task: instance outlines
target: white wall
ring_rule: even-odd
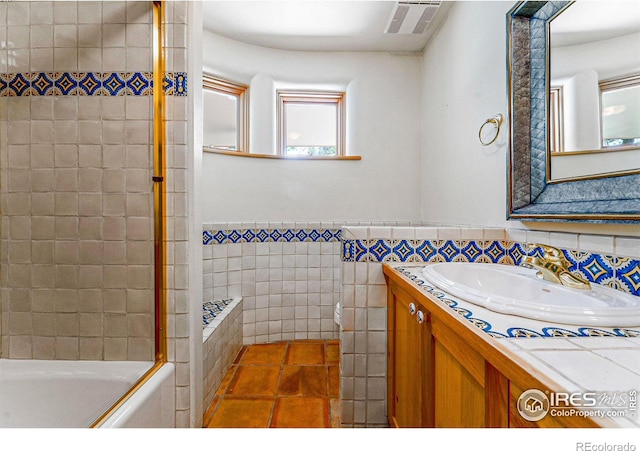
[[[596,71],[588,70],[576,74],[567,81],[564,85],[563,93],[564,151],[596,150],[601,148],[600,121],[600,92],[598,84],[598,75]]]
[[[352,94],[348,100],[348,153],[362,155],[362,161],[288,161],[245,158],[205,154],[203,160],[203,222],[274,221],[385,221],[420,220],[437,224],[522,228],[588,233],[640,236],[635,226],[506,221],[506,157],[508,149],[508,124],[504,125],[496,143],[484,148],[478,141],[478,130],[485,120],[499,112],[507,115],[506,46],[506,13],[514,4],[508,1],[484,2],[454,2],[445,22],[422,54],[288,52],[242,44],[205,32],[203,40],[205,70],[248,84],[269,86],[273,79],[286,83],[304,82],[348,86]],[[252,114],[252,123],[263,136],[275,136],[273,118]],[[251,144],[264,150],[270,137]]]
[[[640,236],[638,226],[567,223],[520,222],[506,220],[506,195],[508,124],[504,126],[496,143],[484,148],[478,141],[478,130],[485,120],[499,112],[507,116],[508,106],[506,71],[506,13],[515,3],[505,1],[489,2],[454,2],[445,22],[425,49],[423,71],[423,101],[422,220],[439,224],[490,226],[589,233]]]
[[[500,112],[507,117],[507,97],[505,60],[506,36],[505,13],[513,4],[509,2],[455,2],[443,26],[430,42],[425,52],[423,75],[424,108],[423,115],[423,186],[422,213],[424,221],[448,224],[506,226],[506,176],[507,126],[503,126],[497,142],[484,148],[479,142],[478,131],[485,120]]]
[[[361,161],[300,161],[246,158],[206,153],[203,164],[205,201],[202,222],[272,221],[411,221],[420,219],[421,119],[422,54],[360,53],[327,53],[283,51],[243,44],[206,32],[203,41],[205,71],[254,86],[268,86],[271,79],[277,84],[298,87],[316,83],[327,87],[347,87],[347,154],[363,156]],[[254,112],[251,117],[253,128],[251,146],[267,153],[274,119],[268,112],[259,115]]]

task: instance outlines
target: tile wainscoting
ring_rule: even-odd
[[[341,259],[340,224],[328,223],[243,223],[239,224],[205,224],[203,231],[204,259],[203,264],[204,286],[202,302],[243,296],[243,342],[248,344],[297,339],[333,339],[339,337],[339,329],[333,319],[334,310],[339,298],[341,281],[340,274]]]
[[[541,257],[543,252],[542,248],[532,243],[554,245],[548,242],[518,241],[509,238],[485,237],[469,238],[437,237],[432,229],[425,228],[395,230],[393,238],[350,238],[346,236],[343,241],[342,260],[346,262],[391,262],[395,263],[436,262],[472,262],[514,265],[519,265],[525,256]],[[579,275],[591,282],[606,286],[636,295],[640,295],[640,259],[628,256],[634,252],[634,247],[628,245],[629,239],[619,247],[619,253],[615,256],[614,239],[610,248],[602,252],[592,251],[588,245],[565,248],[560,244],[554,244],[560,248],[569,264],[570,271]],[[508,231],[498,231],[498,235]]]
[[[529,249],[525,243],[547,244],[561,248],[575,270],[591,281],[636,294],[640,294],[640,238],[633,238],[490,228],[436,227],[405,223],[386,223],[380,225],[324,223],[259,223],[205,224],[203,231],[204,259],[204,301],[240,296],[244,298],[243,343],[248,344],[302,338],[340,338],[342,351],[341,372],[342,427],[386,427],[386,287],[382,269],[383,262],[472,261],[517,264],[526,253],[540,253],[540,248]],[[342,322],[340,330],[332,320],[336,302],[341,302]]]

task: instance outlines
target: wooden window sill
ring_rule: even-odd
[[[352,155],[346,156],[292,156],[269,154],[256,154],[244,152],[213,149],[204,147],[203,152],[240,157],[289,160],[361,160],[361,156]]]

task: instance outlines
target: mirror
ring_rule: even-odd
[[[509,105],[510,147],[508,158],[508,219],[537,221],[634,222],[640,220],[640,174],[617,173],[595,178],[583,178],[568,180],[553,180],[549,179],[551,136],[554,128],[549,106],[555,99],[550,90],[549,61],[550,47],[549,24],[573,2],[554,2],[518,2],[507,14],[508,47],[507,54]]]
[[[570,3],[549,22],[549,64],[550,68],[549,135],[550,167],[549,180],[556,181],[636,172],[640,171],[640,52],[629,50],[640,48],[640,6],[633,2],[590,1]]]

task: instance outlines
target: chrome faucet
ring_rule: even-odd
[[[574,274],[569,271],[569,264],[561,250],[551,246],[540,244],[529,243],[529,247],[538,247],[542,248],[544,253],[542,257],[526,256],[522,258],[521,266],[538,270],[537,277],[551,282],[560,284],[571,288],[588,290],[591,289],[590,283],[581,277]]]

